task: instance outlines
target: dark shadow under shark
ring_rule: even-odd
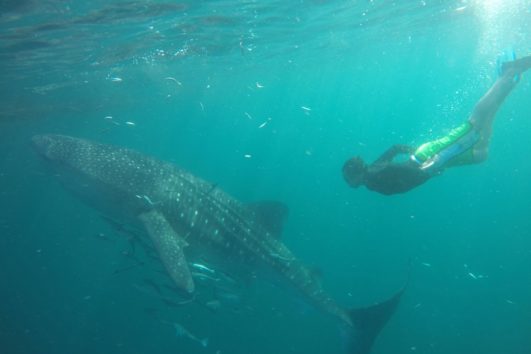
[[[280,240],[281,222],[287,212],[287,208],[278,202],[257,203],[250,205],[243,204],[213,184],[209,183],[170,163],[164,162],[132,150],[62,135],[39,135],[32,138],[33,145],[39,154],[50,163],[66,187],[94,207],[106,214],[128,223],[141,224],[147,232],[155,249],[169,276],[178,288],[191,295],[195,290],[193,274],[190,268],[191,262],[199,257],[235,270],[254,273],[260,269],[266,269],[294,288],[311,303],[324,312],[337,318],[347,330],[349,339],[348,354],[365,354],[369,353],[376,337],[395,311],[403,291],[404,287],[388,300],[369,307],[349,310],[336,303],[323,289],[311,269],[302,264]]]

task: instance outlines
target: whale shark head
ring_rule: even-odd
[[[118,219],[132,210],[136,212],[145,208],[147,201],[136,196],[152,195],[148,189],[154,184],[143,169],[132,166],[134,156],[127,156],[128,150],[116,148],[112,146],[96,143],[88,140],[62,135],[44,134],[31,137],[31,143],[36,153],[41,157],[44,162],[46,169],[50,170],[63,186],[86,203]]]
[[[76,185],[80,185],[88,183],[87,179],[93,178],[98,169],[98,166],[90,165],[90,161],[94,157],[90,155],[91,147],[88,141],[64,135],[45,134],[43,135],[36,135],[31,138],[31,142],[34,150],[43,160],[47,169],[48,169],[58,176],[63,183],[67,183],[71,188]],[[96,165],[100,161],[95,161]]]
[[[77,144],[75,139],[67,136],[46,134],[46,135],[34,135],[31,140],[34,148],[38,154],[50,161],[63,162],[68,160],[75,148]]]

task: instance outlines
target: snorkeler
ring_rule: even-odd
[[[453,129],[444,137],[423,144],[416,148],[404,145],[394,145],[371,164],[367,164],[358,156],[351,158],[345,162],[342,170],[345,181],[354,189],[364,184],[368,189],[387,195],[403,193],[422,184],[432,177],[441,174],[446,168],[455,166],[480,163],[486,160],[495,114],[505,99],[518,82],[522,73],[531,68],[531,55],[520,59],[504,62],[499,65],[499,77],[493,85],[476,105],[471,115],[466,122]],[[397,155],[406,154],[410,157],[405,161],[393,161]]]

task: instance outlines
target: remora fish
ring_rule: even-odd
[[[375,338],[394,312],[403,292],[403,288],[387,301],[365,308],[347,310],[335,302],[323,289],[320,283],[312,275],[312,271],[301,263],[280,240],[281,220],[286,214],[286,208],[279,203],[271,202],[249,206],[242,203],[220,189],[176,166],[128,149],[61,135],[37,135],[31,139],[38,153],[51,163],[67,187],[88,203],[103,212],[109,212],[129,221],[140,221],[150,237],[167,272],[177,286],[186,292],[193,294],[195,287],[188,260],[197,256],[220,255],[224,262],[232,262],[240,269],[249,269],[250,274],[259,268],[266,268],[297,290],[307,300],[326,313],[335,317],[346,326],[350,340],[348,354],[368,354]]]

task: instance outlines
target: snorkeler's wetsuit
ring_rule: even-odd
[[[415,152],[415,148],[404,145],[394,145],[375,161],[367,167],[364,183],[368,189],[387,195],[403,193],[426,182],[433,174],[421,169],[419,164],[409,158],[409,156]],[[399,154],[407,154],[409,159],[400,162],[393,162],[393,159]]]
[[[431,177],[440,173],[445,168],[460,165],[474,163],[473,146],[479,139],[479,135],[469,122],[465,122],[456,128],[452,129],[446,136],[424,144],[416,149],[405,145],[394,145],[372,164],[368,166],[365,178],[365,184],[368,189],[387,195],[405,192],[425,182]],[[409,159],[402,162],[392,162],[398,154],[408,154]]]

